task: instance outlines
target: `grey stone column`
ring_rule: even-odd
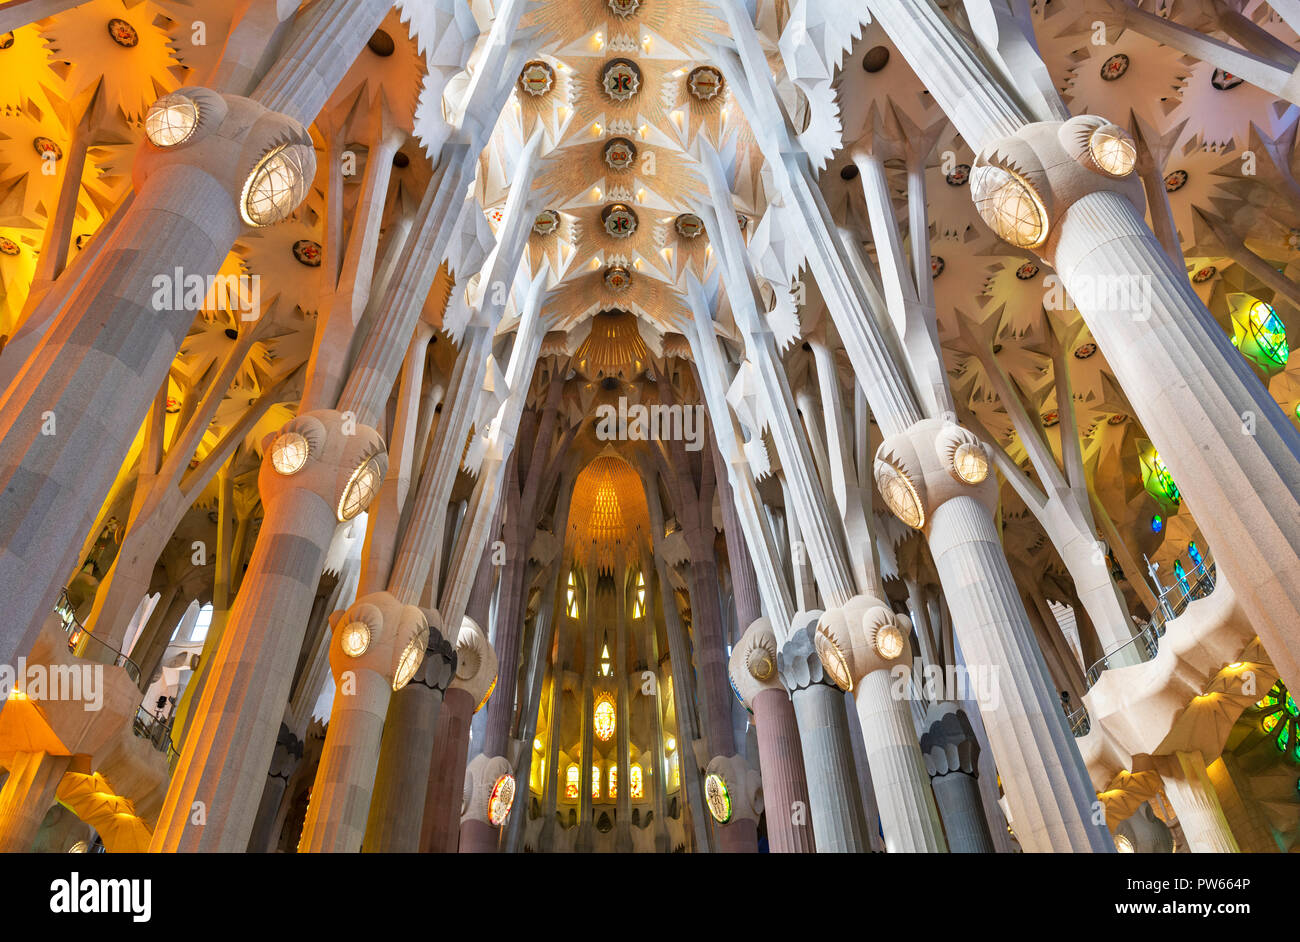
[[[951,853],[996,853],[983,807],[978,782],[979,746],[968,717],[952,703],[935,702],[926,713],[927,728],[921,738],[921,747]]]
[[[814,645],[813,622],[793,631],[777,657],[781,680],[790,692],[802,747],[817,850],[821,852],[861,852],[869,850],[853,761],[844,696],[825,673]]]
[[[282,722],[262,797],[248,845],[248,853],[270,853],[274,827],[289,780],[303,753],[303,742]]]
[[[475,706],[469,693],[457,686],[447,690],[439,716],[425,800],[425,808],[421,832],[421,851],[427,853],[456,853],[458,845],[470,722]]]

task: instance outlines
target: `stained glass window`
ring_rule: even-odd
[[[632,764],[629,771],[630,791],[630,797],[634,800],[639,800],[644,798],[644,784],[642,767],[638,764]]]
[[[597,698],[594,713],[594,729],[597,737],[602,741],[607,742],[614,736],[616,722],[616,710],[613,698],[609,693],[602,693]]]
[[[593,764],[592,769],[592,799],[598,799],[601,797],[601,770],[599,764]]]
[[[1266,735],[1270,736],[1278,750],[1290,758],[1300,762],[1300,711],[1293,697],[1282,682],[1278,681],[1262,699],[1255,704],[1261,718],[1261,728]]]
[[[1285,327],[1273,308],[1263,301],[1255,300],[1245,311],[1234,320],[1233,342],[1244,356],[1270,375],[1286,367],[1289,356]]]
[[[1141,472],[1144,486],[1148,493],[1168,509],[1179,506],[1181,502],[1181,494],[1168,469],[1158,452],[1151,450],[1141,457]]]
[[[608,776],[607,797],[612,800],[617,798],[618,772],[617,765],[611,764],[608,769]]]
[[[577,800],[579,796],[580,784],[580,771],[577,764],[570,764],[566,771],[566,777],[564,793],[566,800]]]
[[[680,787],[681,782],[679,756],[675,751],[670,760],[670,775],[671,785],[674,789]]]

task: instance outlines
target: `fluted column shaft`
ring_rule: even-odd
[[[29,753],[17,752],[11,762],[8,775],[0,791],[0,853],[24,853],[30,850],[47,812],[54,801],[57,788],[70,763],[70,756],[51,756],[45,753]]]
[[[931,784],[947,838],[948,848],[953,853],[995,853],[996,849],[991,840],[987,819],[984,812],[978,781],[973,775],[963,771],[957,770],[932,777]]]
[[[1217,794],[1207,774],[1205,760],[1200,752],[1179,752],[1171,757],[1163,757],[1157,764],[1168,797],[1191,850],[1197,853],[1239,853],[1240,849],[1227,821]]]
[[[1081,300],[1080,309],[1103,353],[1213,548],[1216,562],[1237,589],[1240,601],[1284,680],[1300,680],[1300,643],[1294,630],[1300,619],[1300,431],[1275,402],[1197,296],[1186,275],[1169,261],[1133,206],[1116,193],[1098,192],[1081,198],[1060,221],[1055,263],[1068,292]],[[1106,307],[1104,299],[1088,304],[1098,280],[1142,286],[1149,297],[1148,310],[1128,312]]]
[[[888,852],[944,852],[948,850],[914,728],[909,701],[892,693],[894,680],[889,671],[875,670],[860,681],[857,696],[857,706],[863,732],[871,778]]]
[[[869,851],[866,829],[856,782],[844,697],[839,689],[827,683],[815,682],[791,691],[791,699],[796,717],[811,805],[813,827],[817,851],[825,853]]]
[[[760,693],[752,700],[763,783],[765,811],[770,850],[775,853],[806,853],[816,851],[814,826],[807,778],[803,762],[803,754],[794,708],[788,693],[781,689],[768,689]]]
[[[1010,805],[1015,832],[1026,851],[1105,851],[1114,849],[1106,829],[1091,823],[1091,805],[1096,795],[1048,678],[1044,661],[1031,631],[989,511],[974,497],[956,496],[936,507],[928,527],[929,545],[952,612],[954,630],[969,665],[995,671],[997,697],[978,703]]]
[[[310,125],[329,99],[339,81],[393,6],[392,0],[320,0],[305,11],[303,22],[295,27],[286,47],[281,53],[275,65],[259,84],[253,96],[271,109],[295,117],[305,125]]]
[[[425,801],[425,808],[421,834],[421,851],[427,853],[455,853],[458,847],[470,724],[475,706],[469,693],[462,688],[453,687],[447,691],[439,715]]]
[[[241,851],[246,848],[306,629],[306,613],[310,610],[327,549],[338,522],[333,505],[305,488],[289,487],[266,501],[265,517],[245,578],[218,646],[151,842],[151,851]]]

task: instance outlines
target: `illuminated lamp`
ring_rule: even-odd
[[[248,224],[259,228],[269,226],[284,220],[295,210],[305,197],[310,181],[306,172],[309,162],[314,162],[314,155],[309,147],[299,144],[279,146],[264,156],[249,175],[245,183],[240,204],[242,218]]]
[[[310,446],[308,441],[302,434],[290,431],[282,434],[275,439],[271,449],[271,459],[274,469],[282,475],[290,476],[300,471],[305,465],[310,454]]]
[[[498,827],[502,826],[508,818],[513,802],[516,790],[514,776],[507,773],[497,779],[491,791],[488,801],[488,817],[491,824]]]
[[[732,804],[726,784],[720,774],[710,773],[705,780],[705,799],[711,815],[718,824],[726,824],[732,817]]]
[[[145,120],[145,132],[150,142],[160,148],[174,147],[189,139],[197,127],[199,120],[199,111],[197,103],[187,96],[180,94],[169,94],[159,99],[150,107]]]

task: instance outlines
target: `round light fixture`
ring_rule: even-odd
[[[874,471],[875,479],[880,492],[891,512],[903,522],[914,529],[921,529],[925,521],[925,514],[919,495],[908,476],[892,464],[885,461],[876,461]]]
[[[271,458],[274,469],[282,475],[290,476],[300,471],[305,465],[310,454],[310,445],[307,439],[299,433],[290,431],[282,434],[275,439],[271,449]]]
[[[247,224],[257,227],[266,227],[284,220],[295,210],[305,197],[310,180],[306,172],[310,149],[304,145],[293,144],[277,147],[264,156],[249,175],[245,183],[241,200],[241,215]]]
[[[198,105],[191,99],[181,94],[169,94],[157,100],[150,108],[145,121],[146,134],[151,143],[160,148],[172,147],[180,144],[191,137],[197,127],[199,119]]]
[[[339,520],[345,522],[354,518],[367,509],[382,482],[382,475],[380,463],[374,456],[363,461],[353,473],[343,491],[337,513]]]
[[[852,691],[852,678],[847,662],[839,648],[832,639],[819,632],[815,637],[814,645],[821,664],[838,688],[847,691]]]
[[[362,656],[368,649],[371,641],[372,633],[370,628],[366,623],[359,621],[354,621],[345,626],[342,630],[340,638],[340,647],[345,655],[355,658]]]
[[[1047,212],[1039,196],[1031,184],[1019,175],[1002,167],[988,164],[979,164],[972,171],[971,178],[972,197],[978,212],[999,237],[1020,248],[1035,248],[1046,240],[1048,232]]]
[[[1137,155],[1136,146],[1131,136],[1121,128],[1111,123],[1097,128],[1089,138],[1089,150],[1093,162],[1100,170],[1113,177],[1124,177],[1131,173],[1136,163]]]
[[[718,824],[726,824],[732,817],[732,804],[726,784],[722,776],[716,773],[709,773],[705,780],[705,798],[711,815]]]
[[[884,659],[891,660],[900,656],[904,648],[905,640],[900,629],[894,625],[886,625],[875,631],[874,644],[877,651]]]
[[[491,824],[498,827],[502,826],[506,821],[510,813],[516,791],[514,777],[508,773],[498,778],[494,784],[488,800],[488,816]]]
[[[427,642],[427,632],[422,632],[410,641],[403,650],[399,658],[392,685],[394,692],[403,689],[414,677],[422,663]]]
[[[989,470],[989,460],[987,454],[980,445],[970,442],[962,442],[954,451],[952,457],[953,472],[960,481],[972,485],[978,485],[988,478]]]
[[[1117,852],[1124,853],[1134,853],[1135,849],[1131,841],[1127,836],[1121,834],[1115,836],[1115,844]]]

